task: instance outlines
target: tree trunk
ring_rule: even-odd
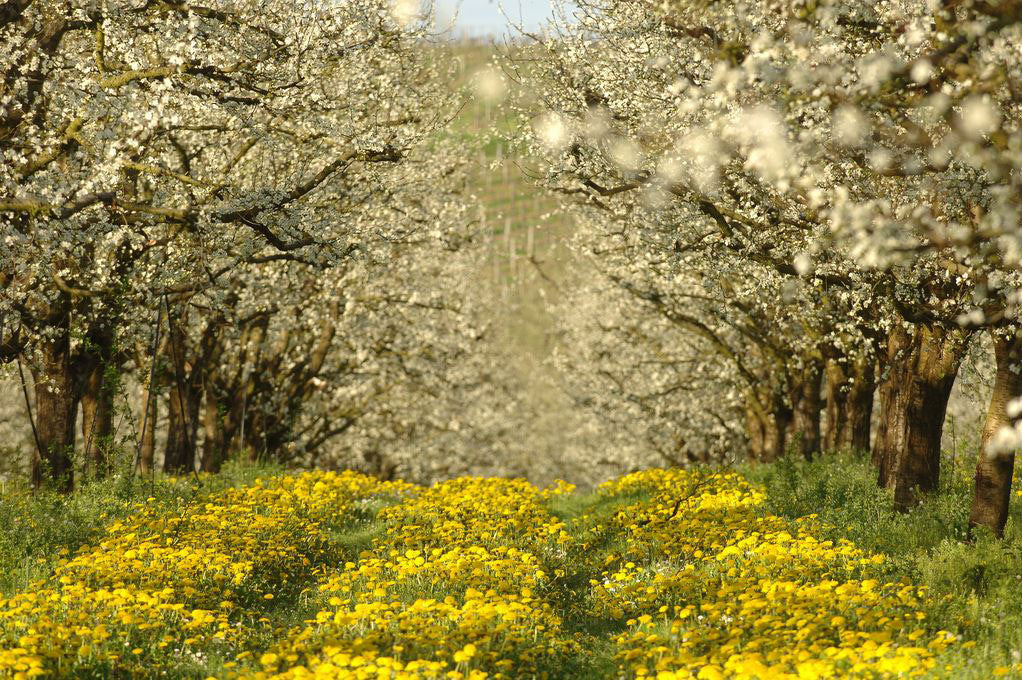
[[[265,441],[262,436],[259,425],[261,419],[257,417],[258,414],[253,413],[253,409],[250,404],[244,426],[243,436],[241,436],[242,448],[247,453],[247,460],[254,463],[259,462],[265,462],[264,450],[265,446]]]
[[[114,399],[114,390],[112,385],[106,384],[106,364],[94,361],[85,379],[81,397],[82,417],[82,429],[85,466],[97,480],[104,478],[109,474],[111,463],[109,456],[113,431]]]
[[[797,438],[799,451],[806,460],[810,461],[821,451],[821,389],[823,372],[820,363],[808,362],[797,378],[791,392],[793,411],[790,427],[789,439]]]
[[[226,435],[220,403],[215,397],[208,385],[205,391],[205,404],[203,416],[203,423],[205,434],[203,456],[201,464],[202,470],[206,472],[219,472],[226,458]]]
[[[881,444],[887,440],[887,426],[888,420],[884,417],[885,409],[885,382],[884,378],[887,374],[887,352],[880,352],[876,364],[877,388],[877,394],[876,398],[879,402],[879,413],[877,418],[875,435],[871,449],[871,463],[878,472],[878,484],[881,488],[887,483],[880,475],[884,474],[882,466],[883,451]]]
[[[774,408],[767,419],[765,426],[765,444],[761,461],[766,462],[774,462],[780,459],[785,453],[787,437],[793,418],[792,410],[786,404],[775,404]]]
[[[76,375],[79,382],[78,392],[82,409],[82,430],[84,449],[83,476],[87,477],[91,474],[96,479],[104,478],[109,474],[111,462],[109,458],[113,432],[114,400],[116,389],[117,366],[113,363],[114,337],[110,326],[103,324],[94,324],[88,331],[82,354],[78,355]]]
[[[792,411],[780,395],[761,393],[757,394],[755,390],[750,390],[747,399],[746,413],[749,444],[749,458],[761,462],[774,462],[783,456],[793,416]]]
[[[168,428],[164,459],[164,471],[168,473],[191,473],[195,471],[197,436],[200,404],[202,395],[200,369],[191,363],[194,359],[189,356],[188,338],[186,330],[187,319],[185,315],[168,308],[167,319],[167,357],[170,363],[168,393]]]
[[[74,475],[72,457],[74,448],[77,405],[70,359],[70,342],[69,315],[65,313],[57,338],[44,340],[40,346],[41,364],[33,370],[36,406],[35,413],[38,450],[33,459],[32,482],[36,488],[46,485],[65,493],[72,492],[74,485]]]
[[[766,432],[765,419],[761,408],[751,390],[746,400],[746,423],[749,454],[749,459],[757,461],[762,460],[766,444]]]
[[[918,493],[937,490],[939,480],[941,434],[949,396],[967,346],[968,334],[958,329],[946,330],[937,326],[917,325],[910,332],[898,327],[889,336],[887,359],[887,373],[880,389],[882,424],[874,452],[874,459],[878,464],[878,484],[894,491],[896,509],[904,511],[918,502]]]
[[[844,362],[833,360],[828,362],[826,370],[826,426],[823,438],[823,448],[827,451],[868,451],[870,447],[870,431],[875,389],[875,363],[867,358]]]
[[[855,364],[851,383],[846,396],[846,425],[841,434],[839,441],[842,448],[857,452],[869,452],[871,445],[871,428],[874,406],[874,397],[876,389],[876,362],[871,358],[862,359]]]
[[[155,468],[156,431],[159,416],[160,382],[163,371],[161,364],[161,358],[167,353],[168,339],[168,334],[161,334],[158,326],[157,331],[159,342],[152,357],[148,357],[146,348],[140,349],[136,361],[137,366],[144,366],[146,357],[150,359],[153,363],[145,373],[146,384],[143,385],[140,397],[141,403],[143,428],[141,434],[141,445],[139,453],[139,469],[142,474],[150,474]],[[149,412],[145,413],[147,407]]]
[[[184,473],[190,474],[195,471],[195,458],[197,442],[197,428],[201,396],[191,383],[186,382],[182,384],[171,384],[169,388],[168,413],[168,428],[164,459],[164,471],[171,474]]]
[[[364,452],[363,457],[365,461],[365,469],[366,473],[383,481],[394,481],[397,471],[397,463],[385,457],[376,450]]]
[[[982,434],[982,442],[975,477],[975,484],[969,523],[971,532],[973,527],[984,526],[992,530],[997,537],[1002,538],[1008,514],[1015,456],[1015,450],[1005,451],[994,450],[990,443],[1002,427],[1012,427],[1015,420],[1008,415],[1007,407],[1009,402],[1022,396],[1022,339],[1013,334],[1011,338],[1001,338],[995,333],[993,339],[996,363],[996,378]]]
[[[159,413],[158,409],[159,393],[150,387],[144,387],[142,391],[141,400],[143,412],[142,418],[143,428],[141,435],[142,439],[139,456],[139,469],[142,474],[150,474],[155,468],[155,443],[156,423]],[[144,412],[148,406],[148,415]]]

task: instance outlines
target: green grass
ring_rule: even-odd
[[[889,555],[891,576],[928,586],[933,596],[926,611],[930,630],[946,629],[960,635],[967,645],[954,647],[940,659],[944,678],[990,678],[995,668],[1018,663],[1022,646],[1022,518],[1017,495],[1003,542],[983,533],[973,542],[965,541],[971,490],[967,465],[946,476],[939,493],[927,498],[916,510],[905,514],[893,513],[890,493],[876,487],[873,469],[866,459],[849,455],[827,456],[811,464],[790,457],[772,465],[742,466],[740,471],[765,490],[768,500],[765,510],[792,519],[815,513],[822,522],[828,539],[850,539],[862,549]],[[119,477],[86,485],[72,497],[14,489],[0,495],[0,597],[23,588],[50,571],[61,556],[99,539],[105,526],[128,513],[138,501],[172,508],[208,493],[280,472],[273,468],[232,463],[220,476],[178,479],[158,477],[154,482]],[[625,507],[644,498],[642,493],[612,497],[592,493],[557,496],[549,507],[579,541],[544,564],[547,573],[564,572],[545,588],[543,595],[557,608],[568,630],[584,641],[585,655],[562,668],[550,668],[551,677],[596,678],[615,675],[613,636],[623,630],[622,622],[597,617],[588,611],[586,593],[612,556],[622,554],[621,533],[607,530],[610,520]],[[376,518],[381,507],[374,503],[328,527],[332,560],[353,561],[387,530]],[[302,624],[322,606],[320,592],[296,586],[264,607],[275,635]],[[220,673],[224,659],[195,660],[195,673]],[[404,594],[409,603],[420,597],[437,597],[439,593],[411,588]]]
[[[196,497],[229,487],[249,484],[258,477],[279,474],[279,467],[231,463],[218,475],[172,478],[159,475],[151,479],[117,475],[102,481],[84,484],[71,496],[43,490],[34,493],[23,486],[12,486],[0,495],[0,596],[25,588],[32,582],[48,574],[59,559],[100,538],[107,525],[131,512],[136,503],[168,508],[181,505]]]
[[[1022,498],[1015,494],[1004,541],[995,540],[989,533],[979,533],[973,542],[966,541],[971,494],[970,461],[959,461],[954,474],[945,474],[939,493],[930,496],[908,514],[893,512],[891,492],[877,488],[874,470],[866,457],[827,456],[810,464],[790,457],[771,465],[744,466],[741,471],[766,490],[769,509],[782,516],[793,518],[816,513],[828,526],[829,538],[849,538],[861,548],[890,556],[894,574],[929,587],[934,597],[928,613],[931,628],[953,631],[975,646],[956,648],[943,658],[947,678],[989,678],[997,666],[1011,666],[1022,659]]]

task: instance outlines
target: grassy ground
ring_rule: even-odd
[[[23,589],[31,582],[51,572],[56,561],[99,539],[111,523],[145,507],[158,508],[170,513],[194,500],[226,488],[248,484],[258,477],[280,473],[280,468],[247,464],[228,464],[221,474],[179,478],[162,476],[147,479],[119,476],[103,481],[86,484],[71,496],[45,491],[33,493],[23,486],[10,486],[0,493],[0,597]]]
[[[65,677],[300,677],[304,667],[331,677],[359,677],[352,668],[412,668],[412,677],[481,678],[484,671],[514,677],[589,678],[691,677],[775,677],[782,666],[799,678],[836,677],[859,667],[863,677],[892,677],[928,668],[934,677],[980,678],[1020,671],[1018,651],[1022,646],[1022,558],[1017,511],[1002,543],[985,536],[964,544],[969,493],[966,472],[947,480],[941,494],[906,516],[891,513],[888,494],[876,489],[867,461],[839,455],[808,464],[788,460],[724,475],[706,472],[652,471],[625,477],[590,495],[502,480],[461,479],[429,489],[381,483],[365,477],[315,473],[296,480],[264,468],[237,466],[214,478],[133,482],[121,478],[87,486],[73,498],[9,492],[0,496],[0,677],[31,656],[50,674]]]
[[[1015,494],[1004,541],[998,541],[988,534],[979,534],[974,542],[966,541],[972,488],[970,475],[975,460],[959,461],[952,475],[946,469],[939,493],[926,499],[918,508],[907,514],[893,513],[890,492],[876,488],[874,469],[864,457],[844,455],[826,457],[813,463],[789,459],[776,464],[744,467],[743,473],[766,490],[770,510],[789,518],[818,514],[831,538],[849,538],[862,548],[888,555],[899,576],[929,587],[935,598],[928,612],[936,626],[961,634],[971,642],[968,647],[947,653],[950,678],[989,678],[996,670],[1022,661],[1022,491]]]

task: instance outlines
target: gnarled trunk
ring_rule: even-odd
[[[870,447],[871,420],[876,386],[874,361],[861,358],[847,363],[834,360],[828,362],[826,370],[826,426],[823,438],[823,448],[827,451],[868,451]]]
[[[767,419],[766,428],[765,446],[761,461],[766,462],[774,462],[778,460],[784,455],[787,442],[787,435],[793,415],[791,409],[785,405],[775,406],[771,416]]]
[[[1000,428],[1014,426],[1014,420],[1008,415],[1007,406],[1011,400],[1022,397],[1022,339],[1013,334],[1011,338],[1003,338],[993,334],[993,340],[996,364],[996,378],[982,433],[982,442],[976,469],[974,492],[969,522],[970,527],[985,526],[992,530],[997,537],[1002,537],[1008,514],[1015,455],[1015,451],[996,451],[991,445]]]
[[[139,469],[142,474],[150,474],[155,468],[155,443],[156,423],[159,413],[158,409],[159,393],[150,387],[142,387],[141,402],[143,411],[142,420],[141,444],[139,454]]]
[[[880,387],[881,422],[873,458],[878,465],[878,485],[894,490],[895,509],[906,510],[918,501],[918,494],[937,490],[939,480],[941,435],[949,396],[967,346],[968,334],[964,331],[919,324],[909,331],[897,326],[888,337],[887,373]]]
[[[140,350],[135,364],[143,367],[147,358],[154,363],[146,371],[146,381],[142,386],[140,397],[142,414],[141,419],[142,424],[141,441],[138,464],[141,474],[148,474],[155,470],[156,429],[159,415],[160,387],[161,374],[160,365],[160,358],[167,353],[168,337],[167,333],[161,333],[162,328],[158,324],[156,334],[159,341],[154,353],[150,358],[145,352],[150,351],[146,348]]]
[[[766,437],[765,419],[758,405],[754,403],[754,396],[748,396],[746,400],[746,428],[748,444],[748,455],[751,460],[758,461],[762,459],[763,451],[765,447]]]
[[[185,316],[168,307],[167,314],[167,357],[170,363],[168,393],[168,427],[164,458],[164,471],[168,473],[193,473],[195,469],[199,411],[202,395],[201,368],[189,363],[193,358],[188,355],[188,341]]]
[[[799,453],[809,462],[821,451],[821,412],[822,408],[821,391],[823,370],[821,364],[810,360],[795,377],[795,382],[791,390],[792,414],[789,437],[790,440],[797,440]]]
[[[208,384],[205,391],[205,401],[203,415],[203,423],[205,436],[201,469],[206,472],[219,472],[226,458],[226,434],[223,419],[224,415],[221,411],[221,405],[214,395],[212,390]]]
[[[394,481],[397,471],[397,463],[384,456],[375,450],[364,452],[363,457],[365,461],[365,469],[366,473],[379,479],[385,481]]]
[[[84,449],[83,475],[101,479],[109,475],[111,463],[109,456],[113,435],[114,400],[117,383],[117,367],[113,360],[114,348],[114,338],[111,326],[97,325],[89,330],[85,352],[78,357],[80,388],[80,400],[82,411],[82,430]]]
[[[35,382],[35,414],[38,451],[33,458],[32,473],[32,483],[37,488],[46,485],[66,493],[72,492],[74,485],[74,475],[72,457],[75,441],[75,428],[77,412],[77,402],[70,358],[70,340],[69,315],[64,315],[64,321],[56,338],[43,340],[39,349],[41,357],[40,364],[32,370]]]
[[[792,411],[780,396],[764,395],[757,395],[750,390],[746,411],[750,458],[760,462],[774,462],[783,456],[793,415]]]
[[[164,471],[168,473],[191,473],[195,471],[195,458],[197,442],[197,432],[201,394],[191,383],[185,382],[181,384],[172,384],[169,389],[168,410],[168,428],[164,459]]]
[[[266,440],[262,433],[261,426],[264,420],[256,410],[259,406],[253,407],[249,405],[246,415],[246,419],[239,437],[242,450],[246,452],[247,459],[251,462],[267,462]]]
[[[84,445],[85,467],[84,472],[98,479],[104,478],[109,474],[111,463],[109,456],[113,431],[114,399],[114,386],[107,383],[107,373],[105,365],[95,361],[86,375],[81,396],[82,418],[82,432]]]

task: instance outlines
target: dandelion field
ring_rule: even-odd
[[[565,482],[543,489],[522,480],[462,478],[424,487],[347,472],[274,473],[227,488],[193,489],[174,504],[148,496],[108,522],[101,534],[49,565],[47,574],[0,597],[0,677],[430,678],[750,678],[907,677],[955,675],[975,644],[968,621],[947,607],[948,596],[915,581],[898,561],[839,539],[818,515],[792,519],[773,513],[767,501],[770,484],[753,484],[739,472],[653,469],[622,476],[584,495]],[[1018,667],[986,665],[983,672],[1010,674]]]
[[[0,678],[111,679],[441,678],[455,680],[1022,678],[1022,492],[1016,472],[1022,428],[1022,2],[521,0],[513,3],[448,0],[154,0],[0,0],[0,524]],[[507,9],[503,31],[459,40],[454,6],[545,5],[539,24]]]

